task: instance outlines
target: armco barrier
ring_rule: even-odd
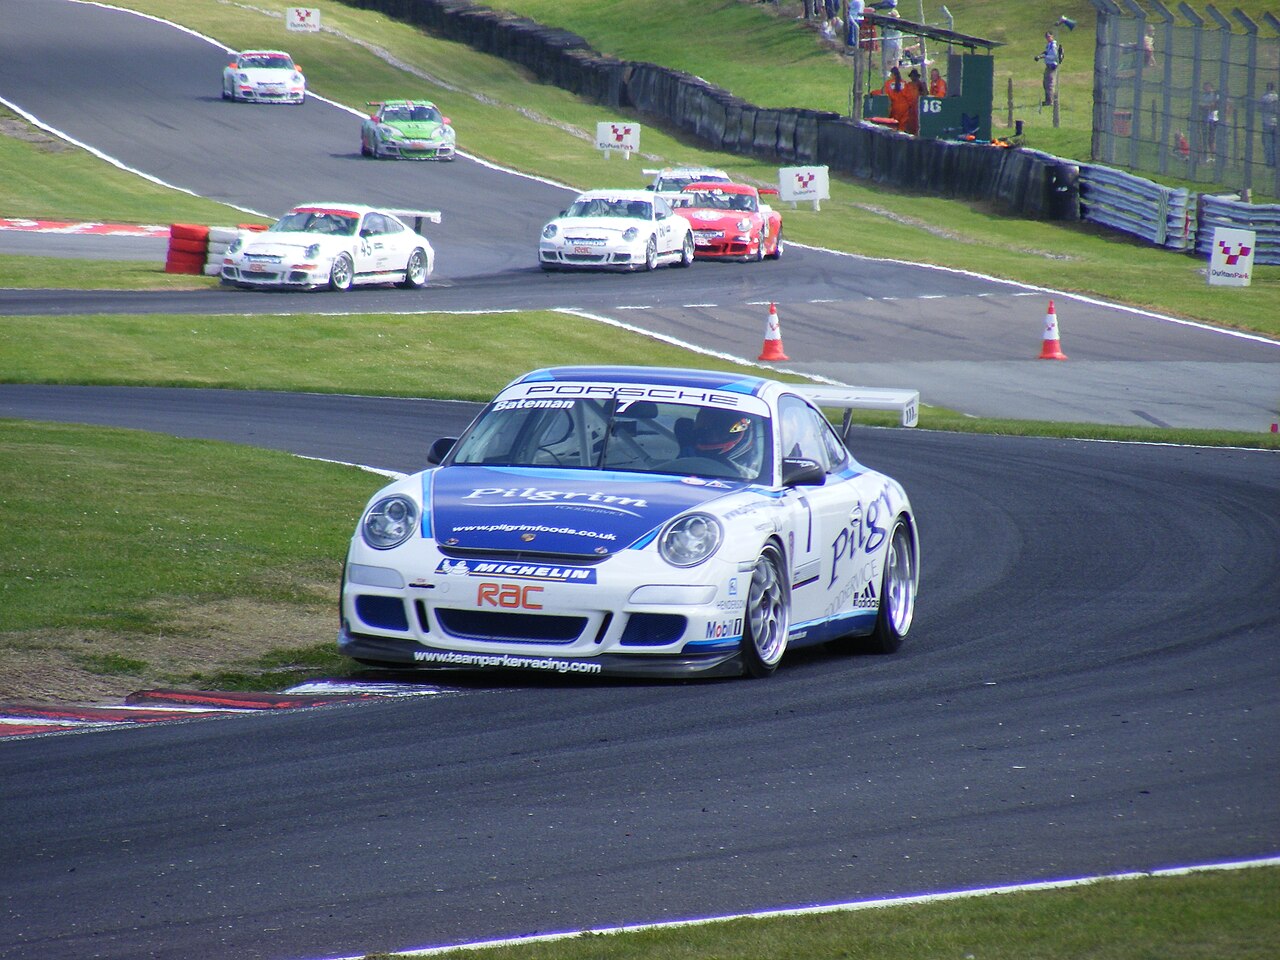
[[[1256,232],[1256,246],[1254,252],[1254,265],[1280,265],[1280,205],[1255,205],[1242,202],[1236,195],[1218,196],[1203,194],[1199,196],[1198,225],[1195,240],[1195,251],[1206,258],[1210,255],[1215,227],[1225,227],[1252,230]]]
[[[1080,202],[1082,219],[1137,236],[1152,244],[1176,250],[1189,250],[1194,244],[1194,211],[1190,204],[1188,191],[1163,186],[1147,179],[1102,166],[1082,165],[1080,169]]]

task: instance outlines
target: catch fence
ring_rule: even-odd
[[[1229,17],[1209,3],[1203,15],[1183,1],[1175,10],[1156,0],[1091,0],[1098,11],[1094,74],[1093,160],[1099,162],[1194,183],[1209,183],[1280,199],[1280,133],[1277,129],[1277,106],[1280,94],[1280,18],[1265,12],[1257,21],[1236,7]]]

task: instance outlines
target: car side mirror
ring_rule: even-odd
[[[450,125],[451,121],[449,117],[442,117],[442,123],[445,125]]]
[[[441,464],[457,443],[458,438],[446,437],[442,437],[433,442],[428,452],[427,459],[428,464],[435,465]]]
[[[782,484],[787,487],[804,486],[820,486],[825,484],[826,476],[825,470],[817,461],[807,458],[783,458],[782,469]]]
[[[649,184],[644,187],[645,190],[652,191],[656,189],[655,185],[653,184]]]

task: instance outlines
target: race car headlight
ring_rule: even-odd
[[[668,563],[678,567],[691,567],[703,562],[714,554],[723,540],[723,529],[716,517],[703,513],[693,513],[681,517],[669,524],[661,533],[658,540],[659,553]]]
[[[297,72],[292,75],[292,82],[299,84],[303,83],[303,76]]]
[[[402,544],[411,537],[418,523],[419,509],[413,501],[403,495],[393,495],[380,500],[368,509],[361,523],[361,534],[365,542],[375,549],[391,549]]]
[[[385,138],[390,139],[401,139],[399,132],[394,128],[384,125],[378,125],[378,133]]]
[[[237,76],[238,80],[243,83],[247,83],[249,79],[247,73],[239,73]]]
[[[243,246],[243,238],[238,237],[232,241],[227,250],[228,254],[235,254],[239,253]]]
[[[308,259],[313,259],[319,256],[321,249],[321,245],[317,243],[308,246],[304,252],[304,256]]]
[[[629,242],[634,241],[639,235],[639,230],[633,226],[626,229],[622,235],[622,239]]]
[[[553,239],[557,234],[557,228],[555,224],[549,224],[544,227],[542,235],[546,239]]]
[[[737,224],[737,229],[740,231],[748,231],[751,226],[751,220],[743,218],[739,220]]]

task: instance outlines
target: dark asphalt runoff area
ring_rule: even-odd
[[[859,428],[853,454],[905,484],[922,530],[922,578],[917,620],[900,654],[884,658],[795,650],[772,679],[693,683],[576,681],[545,677],[449,675],[446,695],[0,741],[0,960],[329,958],[525,935],[1269,857],[1280,853],[1280,697],[1280,453]],[[1014,369],[1006,401],[1174,422],[1189,417],[1187,363],[1232,383],[1239,410],[1200,400],[1202,418],[1274,417],[1275,346],[1054,296],[1069,362],[1035,361],[1047,293],[952,273],[792,248],[778,264],[711,265],[632,276],[542,276],[532,264],[537,228],[564,191],[474,164],[379,164],[357,158],[355,117],[314,100],[297,109],[230,106],[217,97],[221,50],[163,25],[69,0],[0,0],[0,96],[158,177],[252,208],[278,210],[296,201],[295,182],[275,175],[281,142],[324,196],[389,202],[421,184],[442,210],[439,283],[426,290],[276,296],[215,289],[176,294],[0,290],[5,324],[50,313],[371,310],[495,309],[495,304],[572,307],[745,356],[758,352],[767,302],[778,302],[791,367],[878,373],[925,396],[984,395]],[[456,433],[474,406],[394,398],[0,384],[0,417],[106,424],[242,443],[405,472],[422,466],[432,438]],[[1116,363],[1157,371],[1139,397]],[[228,164],[238,135],[245,162]]]

